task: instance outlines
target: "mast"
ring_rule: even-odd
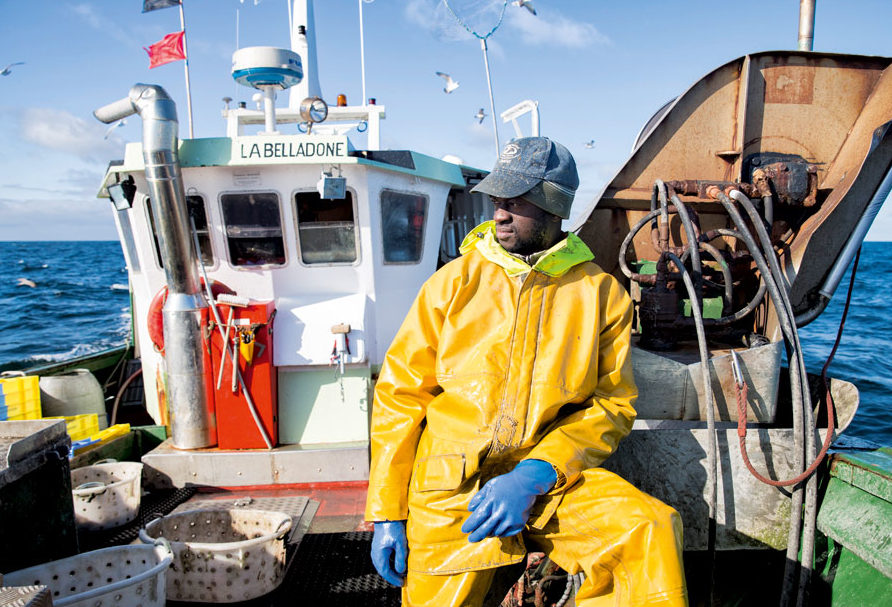
[[[816,0],[800,0],[800,13],[798,43],[798,50],[803,51],[813,51]]]
[[[308,97],[318,96],[322,97],[321,87],[319,86],[316,53],[315,28],[313,6],[313,0],[293,0],[293,8],[291,18],[291,50],[301,56],[304,75],[302,81],[291,89],[289,99],[289,108],[298,112],[301,101]]]

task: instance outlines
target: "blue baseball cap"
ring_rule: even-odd
[[[497,198],[511,198],[522,197],[546,211],[567,219],[579,180],[575,161],[567,148],[545,137],[516,138],[506,144],[490,174],[470,191],[484,193]]]

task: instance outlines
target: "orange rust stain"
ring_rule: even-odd
[[[812,104],[814,94],[814,80],[815,72],[814,68],[802,66],[791,66],[778,66],[766,67],[761,70],[765,82],[764,91],[764,102],[782,104]]]

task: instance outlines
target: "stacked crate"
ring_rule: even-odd
[[[39,379],[36,375],[18,377],[0,378],[0,421],[7,420],[33,420],[41,418]]]

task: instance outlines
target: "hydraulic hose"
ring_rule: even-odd
[[[761,302],[767,290],[767,282],[762,278],[757,292],[745,306],[730,316],[718,320],[723,320],[727,318],[729,323],[739,320],[754,311],[756,306]],[[743,240],[741,233],[733,230],[721,228],[715,231],[720,235],[732,237],[738,240]]]
[[[661,253],[669,248],[669,227],[667,191],[664,181],[657,179],[654,184],[651,197],[651,212],[657,209],[656,205],[658,198],[660,203],[659,223],[655,218],[651,224],[651,239],[657,252]],[[653,241],[655,232],[658,234],[655,243]]]
[[[702,266],[699,253],[699,239],[690,216],[686,207],[680,200],[677,195],[673,195],[671,199],[674,204],[686,233],[694,277],[693,279],[696,290],[695,294],[698,304],[702,308]]]
[[[763,256],[758,245],[748,230],[742,217],[730,198],[717,188],[710,188],[711,194],[721,202],[743,236],[744,241],[767,285],[770,297],[774,303],[780,326],[791,352],[788,356],[790,361],[791,383],[791,391],[793,396],[794,456],[795,468],[798,473],[804,470],[804,411],[810,410],[810,401],[805,380],[804,366],[786,294],[778,285],[776,278],[780,276],[778,263],[775,255],[767,255],[774,263],[772,268]],[[800,534],[802,519],[802,506],[803,498],[801,486],[793,489],[791,500],[791,519],[788,541],[786,566],[784,576],[784,592],[781,598],[781,606],[789,605],[799,556]],[[768,241],[766,232],[757,215],[754,223],[757,230],[766,236],[763,242]],[[768,242],[768,250],[773,250]]]
[[[109,425],[111,426],[116,424],[119,404],[126,390],[129,386],[131,382],[141,375],[143,371],[142,367],[140,367],[125,380],[117,392],[114,401]]]
[[[664,252],[675,264],[681,274],[691,302],[692,316],[697,334],[704,394],[706,399],[707,419],[707,501],[709,517],[708,523],[707,552],[709,556],[710,570],[708,583],[710,600],[713,604],[716,530],[717,490],[717,448],[715,430],[715,414],[709,367],[709,358],[702,312],[702,267],[699,254],[699,238],[686,207],[676,195],[672,195],[672,199],[686,233],[694,275],[693,282],[680,257],[669,251]]]
[[[619,268],[628,279],[638,281],[641,276],[630,269],[626,260],[628,249],[635,235],[647,224],[661,215],[662,209],[653,209],[632,227],[625,237],[620,246],[618,260]],[[752,312],[762,299],[766,291],[766,283],[762,281],[756,294],[745,307],[729,315],[716,319],[703,319],[704,325],[708,327],[721,326],[733,323],[743,318]],[[723,236],[730,236],[742,241],[742,236],[738,232],[720,228],[717,233]],[[684,263],[690,254],[690,248],[686,246],[680,258]],[[725,275],[725,267],[722,266],[723,277],[731,284],[730,270]],[[670,206],[668,212],[676,212]]]
[[[627,278],[634,280],[637,274],[632,272],[625,259],[628,248],[636,234],[649,222],[660,215],[661,210],[655,209],[650,212],[632,227],[632,229],[628,232],[620,246],[620,250],[618,258],[620,269]]]
[[[730,310],[732,303],[733,290],[732,279],[730,269],[724,259],[719,250],[708,242],[700,242],[698,246],[711,255],[719,266],[724,281],[723,298],[724,303],[723,310]]]
[[[707,500],[709,521],[708,522],[707,550],[710,564],[709,585],[710,604],[714,604],[713,592],[714,588],[713,581],[716,529],[717,491],[717,466],[715,432],[715,414],[709,367],[709,359],[704,325],[699,303],[695,293],[696,288],[687,270],[681,260],[674,254],[670,252],[665,253],[675,264],[681,273],[685,286],[690,298],[692,314],[697,334],[704,394],[706,399],[708,436],[707,441]]]
[[[797,599],[797,606],[801,607],[807,603],[810,586],[817,512],[817,479],[812,473],[806,482],[804,526],[802,533],[801,562]],[[739,202],[751,219],[774,272],[779,278],[784,276],[776,255],[768,254],[774,250],[769,236],[757,213],[755,207],[746,195],[734,189],[729,196]],[[804,421],[802,431],[805,442],[805,455],[807,461],[814,462],[808,468],[813,472],[820,460],[817,451],[815,436],[817,431],[807,383],[803,383],[803,407]],[[786,290],[781,291],[787,315],[791,323],[797,362],[801,372],[800,380],[805,382],[807,378],[804,357],[796,328],[794,313]],[[832,428],[828,428],[828,447]]]

